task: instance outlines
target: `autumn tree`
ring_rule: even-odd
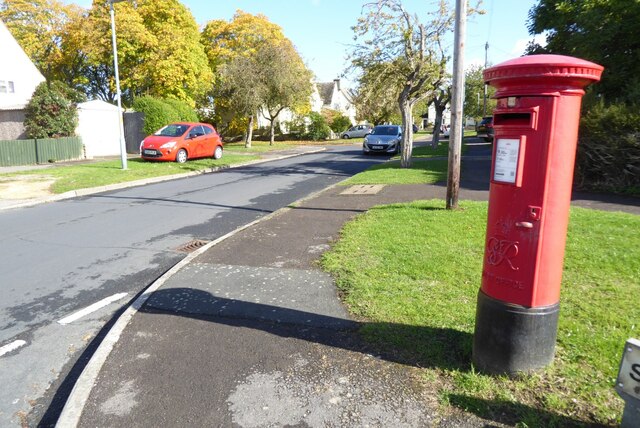
[[[189,10],[177,0],[140,0],[114,3],[119,63],[123,101],[129,105],[135,96],[146,95],[183,100],[192,105],[211,87],[213,78],[204,50],[200,43],[199,29]],[[88,11],[75,6],[66,6],[55,0],[4,0],[0,5],[0,16],[33,61],[49,80],[60,80],[75,88],[80,88],[91,97],[114,102],[116,94],[114,76],[109,5],[101,0],[95,0]]]
[[[213,77],[203,48],[199,42],[200,36],[196,22],[189,10],[177,0],[140,0],[136,2],[122,2],[114,4],[120,76],[124,102],[130,103],[135,96],[148,95],[160,98],[174,98],[195,105],[195,100],[206,92],[212,83]],[[89,12],[85,50],[88,58],[86,70],[89,81],[88,92],[108,101],[115,100],[115,83],[113,79],[113,58],[110,34],[110,23],[109,8],[101,0],[95,0]]]
[[[201,42],[204,47],[210,67],[216,77],[214,88],[207,99],[214,100],[214,105],[206,106],[215,111],[215,121],[224,128],[232,132],[245,129],[245,144],[250,146],[256,110],[251,113],[246,113],[243,106],[239,106],[230,96],[229,85],[223,81],[228,73],[221,73],[221,68],[231,63],[237,58],[252,58],[262,46],[281,43],[285,38],[282,28],[271,22],[262,14],[254,15],[238,10],[230,21],[214,20],[207,23],[201,33]],[[242,83],[250,86],[256,84],[257,80],[250,80]]]
[[[427,13],[427,20],[424,24],[418,16],[407,11],[400,0],[380,0],[365,4],[364,8],[367,12],[353,28],[357,44],[351,54],[352,68],[362,70],[375,70],[379,75],[379,80],[397,88],[397,102],[402,117],[403,133],[401,167],[410,167],[413,141],[413,107],[420,100],[428,96],[440,83],[444,77],[447,59],[442,43],[442,37],[453,28],[453,14],[445,0],[439,1],[437,9]]]
[[[60,76],[69,64],[65,62],[64,37],[78,20],[82,14],[82,9],[75,5],[68,5],[56,0],[1,0],[0,5],[0,17],[18,43],[47,80],[59,80]]]
[[[146,91],[149,95],[186,101],[193,105],[196,99],[204,95],[212,85],[213,81],[212,71],[209,67],[204,47],[200,43],[200,32],[197,24],[189,9],[178,0],[138,0],[136,9],[146,30],[158,38],[158,42],[152,53],[152,62],[148,64],[146,77],[151,83]]]

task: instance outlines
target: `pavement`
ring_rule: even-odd
[[[358,329],[363,323],[351,317],[342,304],[332,278],[318,267],[319,257],[338,239],[343,224],[376,205],[446,197],[446,186],[440,185],[397,185],[345,193],[350,188],[336,185],[196,250],[143,293],[110,328],[80,374],[61,414],[54,408],[65,401],[59,396],[42,420],[40,426],[80,427],[109,426],[145,427],[149,426],[274,427],[422,427],[433,426],[470,427],[503,426],[499,421],[485,420],[455,407],[442,413],[436,389],[427,384],[418,367],[407,365],[392,355],[381,355],[360,339]],[[487,200],[490,159],[473,156],[472,149],[464,160],[460,199]],[[577,195],[576,204],[592,208],[618,210],[640,214],[640,200]]]

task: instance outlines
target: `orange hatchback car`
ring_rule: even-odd
[[[152,135],[145,138],[140,145],[140,153],[142,158],[146,160],[175,161],[179,163],[183,163],[192,158],[212,157],[219,160],[223,153],[223,144],[219,135],[211,125],[203,123],[192,123],[186,122],[170,124],[162,128]]]

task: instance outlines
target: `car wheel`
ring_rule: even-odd
[[[221,158],[223,154],[223,150],[221,146],[217,146],[214,151],[213,158],[217,160]]]
[[[344,139],[348,139],[350,138],[349,134],[343,134],[342,137]]]
[[[187,161],[188,157],[186,150],[182,149],[181,149],[177,152],[176,157],[176,159],[175,159],[177,163],[184,163]]]

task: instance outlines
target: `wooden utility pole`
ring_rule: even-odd
[[[456,0],[454,40],[453,78],[452,101],[451,110],[452,114],[448,160],[448,174],[446,204],[446,209],[457,209],[459,192],[460,176],[461,148],[463,133],[463,120],[462,113],[464,89],[464,53],[466,26],[467,0]]]

